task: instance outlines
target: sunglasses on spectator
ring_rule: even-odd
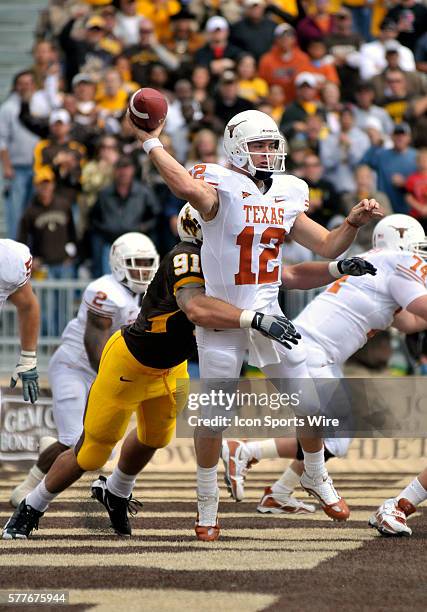
[[[399,78],[389,78],[391,79],[386,79],[386,82],[391,84],[394,83],[400,83],[404,82],[403,79]]]

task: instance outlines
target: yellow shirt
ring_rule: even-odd
[[[120,89],[115,96],[111,97],[106,95],[104,91],[100,90],[97,94],[96,99],[98,106],[104,110],[111,112],[121,112],[125,110],[127,106],[128,96],[128,92],[124,89]]]
[[[269,88],[267,82],[261,78],[257,77],[250,80],[239,80],[239,88],[238,95],[243,98],[252,102],[257,102],[261,98],[266,98],[269,92]]]
[[[171,16],[174,15],[180,11],[181,7],[180,3],[176,0],[165,0],[161,3],[150,0],[137,0],[137,13],[149,20],[154,24],[156,35],[159,40],[163,40],[169,38],[171,33],[169,21]]]

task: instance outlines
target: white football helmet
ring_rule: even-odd
[[[255,110],[249,110],[235,115],[227,124],[225,128],[223,145],[229,162],[236,167],[244,169],[252,176],[262,179],[275,173],[285,173],[285,160],[287,152],[287,144],[275,121],[268,114]],[[275,140],[275,151],[266,153],[267,164],[263,166],[254,166],[248,147],[248,143],[262,140]]]
[[[142,233],[134,232],[124,234],[116,239],[112,245],[110,251],[109,261],[111,270],[113,275],[116,280],[124,285],[134,293],[139,294],[145,293],[159,266],[159,257],[156,248],[151,239]]]
[[[393,214],[384,218],[375,226],[373,234],[373,248],[385,248],[395,250],[406,250],[411,251],[423,258],[427,258],[427,238],[424,233],[424,229],[416,219],[408,215],[402,214]]]
[[[178,215],[177,222],[177,229],[180,240],[186,242],[201,243],[203,239],[200,216],[197,210],[195,209],[187,202],[181,209]]]

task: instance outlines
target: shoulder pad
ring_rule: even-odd
[[[31,275],[32,265],[32,257],[29,248],[24,244],[8,239],[0,240],[0,282],[4,289],[11,293],[26,283],[29,279]]]

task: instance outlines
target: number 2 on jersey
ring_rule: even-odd
[[[279,278],[280,264],[275,265],[271,271],[267,269],[269,261],[277,259],[280,246],[284,240],[286,230],[282,228],[268,227],[261,236],[260,242],[266,244],[270,244],[270,247],[265,247],[259,257],[259,265],[258,280],[256,275],[252,270],[252,252],[254,237],[254,226],[247,226],[237,237],[236,243],[240,248],[239,271],[235,276],[235,284],[240,285],[263,284],[278,282]],[[271,245],[271,240],[275,240],[275,244]]]

